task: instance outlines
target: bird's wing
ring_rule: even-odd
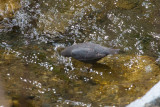
[[[94,59],[96,57],[96,53],[93,49],[89,48],[79,48],[72,50],[72,52],[71,53],[73,58],[80,60],[87,60]]]

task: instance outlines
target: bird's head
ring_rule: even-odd
[[[66,48],[67,49],[62,50],[61,55],[65,57],[71,57],[71,53],[70,49]]]

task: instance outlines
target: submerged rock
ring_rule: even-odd
[[[87,98],[91,99],[94,102],[100,103],[105,102],[103,103],[104,105],[103,106],[107,105],[124,106],[132,101],[133,101],[138,98],[145,94],[157,81],[159,81],[160,76],[159,74],[160,70],[159,66],[155,63],[155,58],[147,56],[129,55],[124,55],[116,54],[118,55],[108,56],[103,58],[97,62],[101,64],[106,65],[107,69],[103,70],[104,68],[100,70],[103,73],[99,76],[92,73],[90,76],[92,76],[92,80],[101,85],[92,87],[88,93],[87,94]],[[99,73],[98,71],[97,74]]]
[[[142,73],[142,71],[147,73],[152,72],[159,70],[159,66],[157,66],[157,64],[155,60],[156,59],[148,56],[131,55],[116,55],[113,57],[114,56],[110,57],[106,57],[99,61],[98,63],[105,64],[108,66],[109,66],[114,70],[118,69],[120,71],[133,72],[131,73],[137,72]]]
[[[74,45],[73,45],[64,49],[61,53],[63,56],[68,57],[72,57],[78,60],[83,62],[92,63],[97,61],[106,56],[110,54],[117,54],[119,51],[119,49],[113,49],[101,46],[97,44],[89,43],[82,43]]]
[[[118,0],[118,2],[117,0],[115,4],[116,6],[116,7],[129,10],[130,9],[132,9],[136,7],[139,3],[139,1],[137,0]]]
[[[17,10],[21,7],[20,2],[20,0],[0,0],[0,20],[3,20],[3,18],[10,18],[14,16],[16,10]]]

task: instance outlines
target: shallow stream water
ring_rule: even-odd
[[[13,106],[34,107],[49,107],[53,106],[60,107],[70,107],[74,106],[85,107],[122,106],[126,105],[145,94],[151,87],[159,81],[160,73],[159,65],[160,49],[160,4],[159,0],[89,0],[85,1],[81,0],[24,0],[18,1],[20,7],[14,11],[14,8],[5,8],[5,11],[12,11],[13,15],[0,14],[0,73],[2,84],[4,85],[2,90],[4,90],[7,101]],[[119,49],[124,53],[106,57],[96,64],[88,64],[80,62],[72,58],[65,58],[59,53],[66,47],[78,43],[82,43],[85,42],[90,42],[99,44],[107,47]],[[6,0],[4,4],[0,2],[0,5],[7,6],[6,4],[10,1],[16,7],[13,0]],[[0,13],[5,12],[0,9]]]

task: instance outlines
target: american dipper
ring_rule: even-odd
[[[119,51],[119,49],[113,49],[105,47],[102,46],[97,44],[91,43],[78,43],[80,44],[76,44],[66,48],[61,52],[61,56],[62,55],[66,57],[72,57],[80,61],[88,63],[94,63],[104,57],[110,54],[117,54]]]

